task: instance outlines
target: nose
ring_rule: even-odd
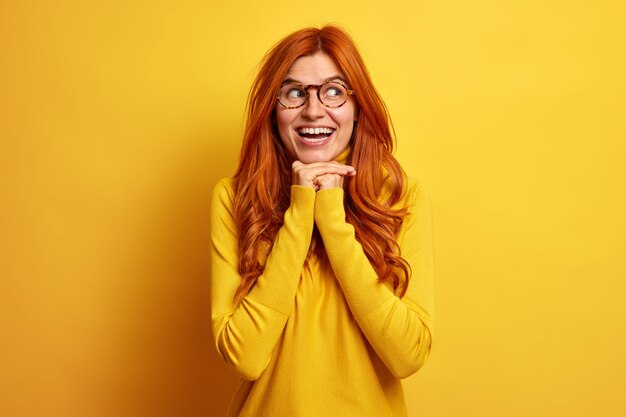
[[[325,113],[325,107],[320,101],[315,91],[309,91],[309,95],[308,99],[304,105],[302,113],[303,116],[309,119],[315,119],[323,117]]]

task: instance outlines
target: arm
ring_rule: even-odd
[[[343,204],[343,188],[332,188],[319,191],[316,196],[315,221],[320,231],[331,265],[352,312],[363,333],[386,366],[397,378],[404,378],[416,372],[424,363],[429,355],[434,325],[433,318],[433,258],[432,227],[430,201],[425,190],[416,184],[409,186],[407,198],[410,212],[404,219],[398,238],[402,255],[410,265],[412,273],[407,291],[403,298],[397,297],[388,285],[381,282],[355,237],[354,227],[346,222]]]
[[[211,301],[213,334],[218,351],[227,364],[245,379],[254,380],[259,377],[269,362],[273,350],[283,330],[293,305],[302,268],[308,252],[313,226],[315,191],[311,188],[291,186],[291,204],[284,215],[284,224],[277,234],[263,271],[252,289],[238,306],[234,304],[233,297],[241,281],[238,271],[238,251],[237,228],[232,215],[232,188],[223,180],[215,186],[211,209]]]

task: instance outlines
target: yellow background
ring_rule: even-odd
[[[425,181],[433,196],[436,234],[438,328],[431,361],[405,384],[411,417],[626,416],[626,260],[626,168],[625,9],[621,1],[538,0],[286,2],[274,1],[3,1],[0,6],[0,189],[2,260],[0,264],[0,415],[82,417],[221,416],[237,383],[216,355],[209,333],[208,276],[208,211],[210,192],[218,178],[232,174],[238,156],[246,95],[261,56],[279,38],[300,27],[337,21],[357,39],[374,81],[390,109],[399,139],[397,156],[409,173]]]

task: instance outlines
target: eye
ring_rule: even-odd
[[[331,83],[327,85],[326,85],[322,92],[323,96],[329,99],[340,99],[344,97],[346,93],[346,91],[344,87],[338,84]]]
[[[303,98],[306,96],[306,92],[303,89],[296,86],[288,86],[285,90],[284,94],[287,99],[294,100]]]

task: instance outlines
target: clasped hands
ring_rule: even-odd
[[[299,161],[295,161],[292,165],[293,180],[292,184],[313,188],[317,191],[333,188],[342,188],[345,176],[352,176],[356,175],[356,171],[354,167],[334,161],[305,164]]]

